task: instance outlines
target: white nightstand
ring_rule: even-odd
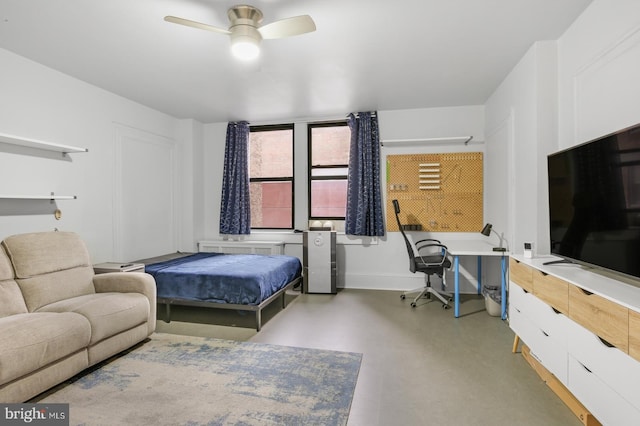
[[[141,263],[112,262],[107,262],[93,265],[94,271],[96,274],[112,272],[145,272],[145,265]]]

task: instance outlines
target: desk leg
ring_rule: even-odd
[[[459,256],[454,256],[454,315],[457,319],[459,316],[459,303],[460,299],[459,286]]]
[[[506,257],[502,255],[501,262],[501,317],[504,321],[506,318],[506,302],[507,304],[506,295]]]
[[[479,296],[482,292],[482,256],[478,256],[477,259],[477,293]]]

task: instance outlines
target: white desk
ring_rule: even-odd
[[[478,239],[479,240],[453,240],[444,242],[448,249],[449,254],[453,255],[454,279],[454,316],[459,318],[459,304],[460,300],[459,277],[459,256],[477,256],[477,286],[478,294],[481,294],[482,288],[481,278],[482,276],[482,257],[488,256],[497,257],[501,257],[501,318],[506,320],[506,260],[509,256],[509,252],[492,251],[496,245],[492,242]]]

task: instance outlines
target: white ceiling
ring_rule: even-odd
[[[304,14],[310,14],[318,27],[316,32],[290,38],[263,41],[261,57],[255,63],[243,63],[231,57],[228,36],[164,22],[164,15],[174,15],[224,28],[228,27],[227,9],[238,1],[214,0],[0,0],[0,47],[97,86],[178,118],[193,118],[204,123],[243,120],[261,122],[314,117],[341,116],[353,111],[405,109],[483,104],[535,40],[556,40],[592,0],[251,0],[250,4],[263,10],[265,24],[284,18]]]

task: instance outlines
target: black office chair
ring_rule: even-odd
[[[417,301],[423,297],[430,299],[432,294],[443,303],[443,308],[447,310],[450,306],[449,303],[452,299],[450,295],[444,294],[432,288],[431,283],[431,276],[436,275],[442,279],[443,290],[445,285],[444,276],[444,271],[451,268],[451,261],[448,255],[447,247],[438,240],[432,239],[425,239],[417,241],[414,245],[411,240],[405,233],[399,218],[400,208],[398,200],[392,200],[398,227],[405,241],[410,261],[409,268],[412,273],[421,272],[425,274],[425,286],[405,292],[401,294],[401,299],[405,299],[406,295],[420,291],[418,295],[411,304],[411,307],[417,307]]]

